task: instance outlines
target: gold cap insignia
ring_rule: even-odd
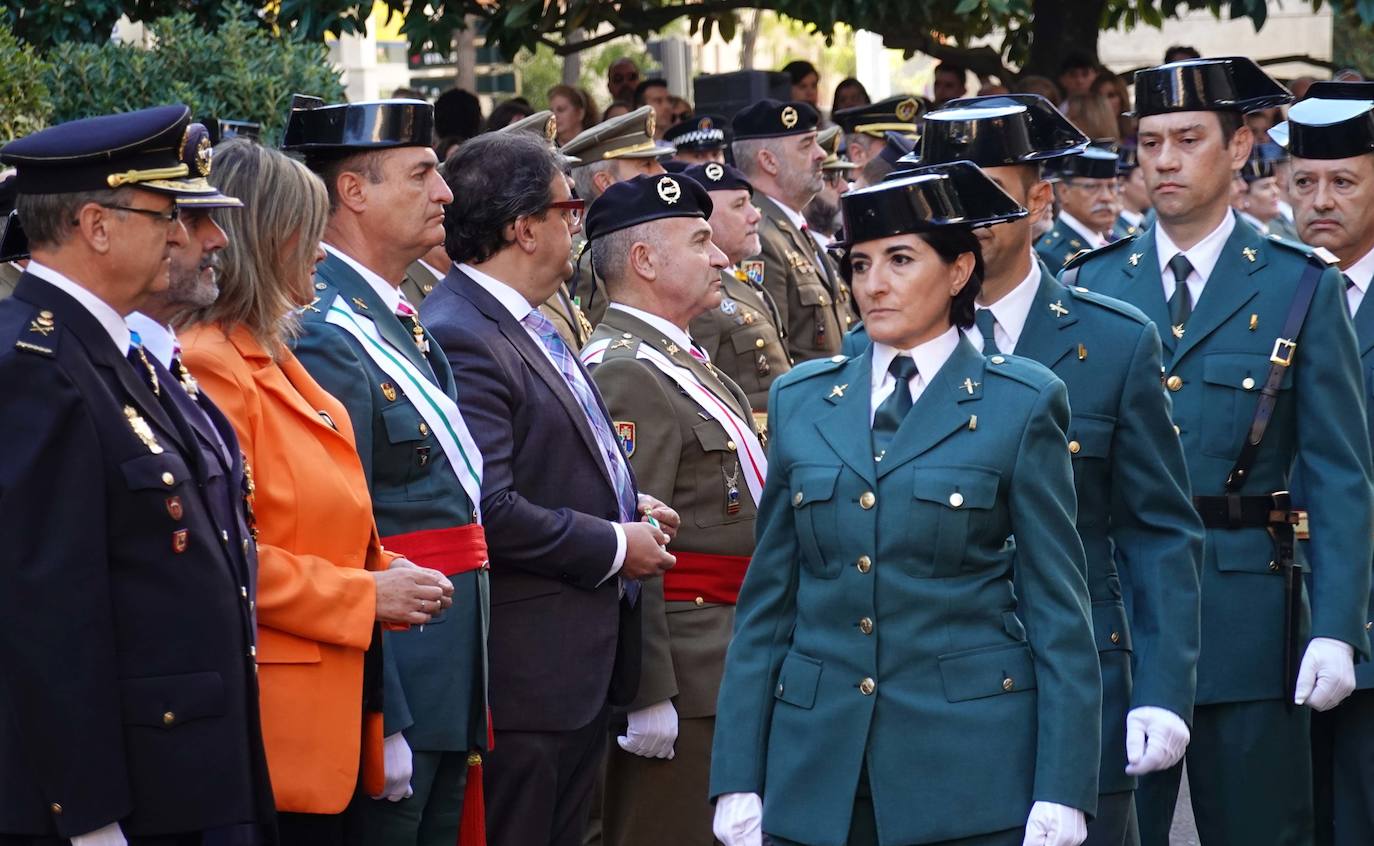
[[[895,117],[902,122],[911,122],[915,117],[919,108],[918,104],[913,98],[907,98],[896,105],[894,111]]]
[[[655,134],[656,128],[655,116],[653,111],[651,111],[646,115],[645,130],[645,135],[652,139]]]
[[[794,107],[789,105],[784,108],[780,115],[780,121],[785,128],[790,129],[796,126],[798,122],[798,115],[797,111]]]
[[[724,170],[722,165],[715,162],[711,162],[706,165],[704,172],[708,179],[715,181],[721,180],[724,175]]]
[[[712,129],[714,125],[712,118],[708,116],[701,118],[698,125],[698,129],[703,131]]]
[[[545,125],[544,132],[547,141],[551,142],[555,141],[557,133],[557,125],[556,116],[551,114],[548,119]]]
[[[664,176],[660,180],[657,186],[657,192],[661,200],[667,204],[672,205],[677,203],[681,196],[681,187],[679,183],[670,176]]]

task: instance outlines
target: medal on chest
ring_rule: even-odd
[[[740,465],[736,461],[733,473],[727,473],[722,467],[722,474],[724,478],[726,495],[726,513],[733,516],[741,512],[741,494],[739,486],[740,478]]]

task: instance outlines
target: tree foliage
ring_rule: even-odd
[[[46,79],[53,69],[31,45],[23,44],[7,29],[0,27],[0,142],[22,136],[45,126],[51,110]]]

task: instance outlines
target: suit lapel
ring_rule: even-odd
[[[1354,316],[1354,323],[1356,331],[1358,345],[1362,356],[1374,349],[1374,303],[1370,303],[1374,298],[1367,294],[1362,300]]]
[[[1037,290],[1013,354],[1033,359],[1052,369],[1073,347],[1071,339],[1063,331],[1077,322],[1073,301],[1064,286],[1056,281],[1043,262],[1040,262],[1041,275]]]
[[[1174,368],[1181,359],[1259,292],[1252,276],[1267,264],[1267,243],[1251,226],[1238,222],[1223,248],[1217,263],[1187,321],[1183,338],[1179,340],[1170,367]]]
[[[371,285],[343,260],[331,252],[320,266],[317,272],[323,279],[337,288],[345,308],[349,308],[360,318],[372,321],[385,340],[423,373],[430,373],[430,364],[420,351],[412,337],[411,333],[381,299]]]
[[[808,389],[820,392],[826,404],[818,414],[814,424],[820,436],[840,459],[871,485],[876,485],[876,470],[872,448],[870,412],[871,397],[870,378],[872,359],[872,344],[861,354],[851,359],[846,366],[833,372],[829,379],[814,379]]]
[[[337,427],[325,419],[322,398],[315,392],[324,393],[294,356],[287,351],[279,362],[275,362],[244,327],[239,326],[230,331],[228,338],[243,359],[253,367],[253,381],[262,391],[276,396],[280,405],[290,409],[315,429],[317,435],[324,443],[334,439],[346,449],[353,450],[353,446]]]
[[[985,360],[960,333],[958,346],[938,372],[928,383],[921,396],[904,419],[878,468],[880,478],[932,448],[956,431],[969,428],[972,415],[967,405],[981,400]]]
[[[1169,312],[1167,302],[1164,297],[1162,280],[1159,273],[1159,259],[1155,235],[1156,228],[1152,225],[1130,245],[1119,249],[1130,251],[1122,270],[1128,281],[1119,297],[1138,307],[1157,326],[1164,351],[1165,362],[1171,361],[1178,341],[1170,330]]]

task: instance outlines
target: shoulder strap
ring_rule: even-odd
[[[1279,386],[1286,370],[1292,363],[1299,334],[1306,319],[1318,284],[1325,267],[1309,261],[1300,279],[1280,336],[1275,339],[1270,358],[1271,364],[1247,437],[1225,482],[1225,488],[1228,493],[1236,493],[1243,487],[1277,403]]]
[[[1059,278],[1060,283],[1067,287],[1072,288],[1076,287],[1076,281],[1079,274],[1080,264],[1076,264],[1063,270]]]

